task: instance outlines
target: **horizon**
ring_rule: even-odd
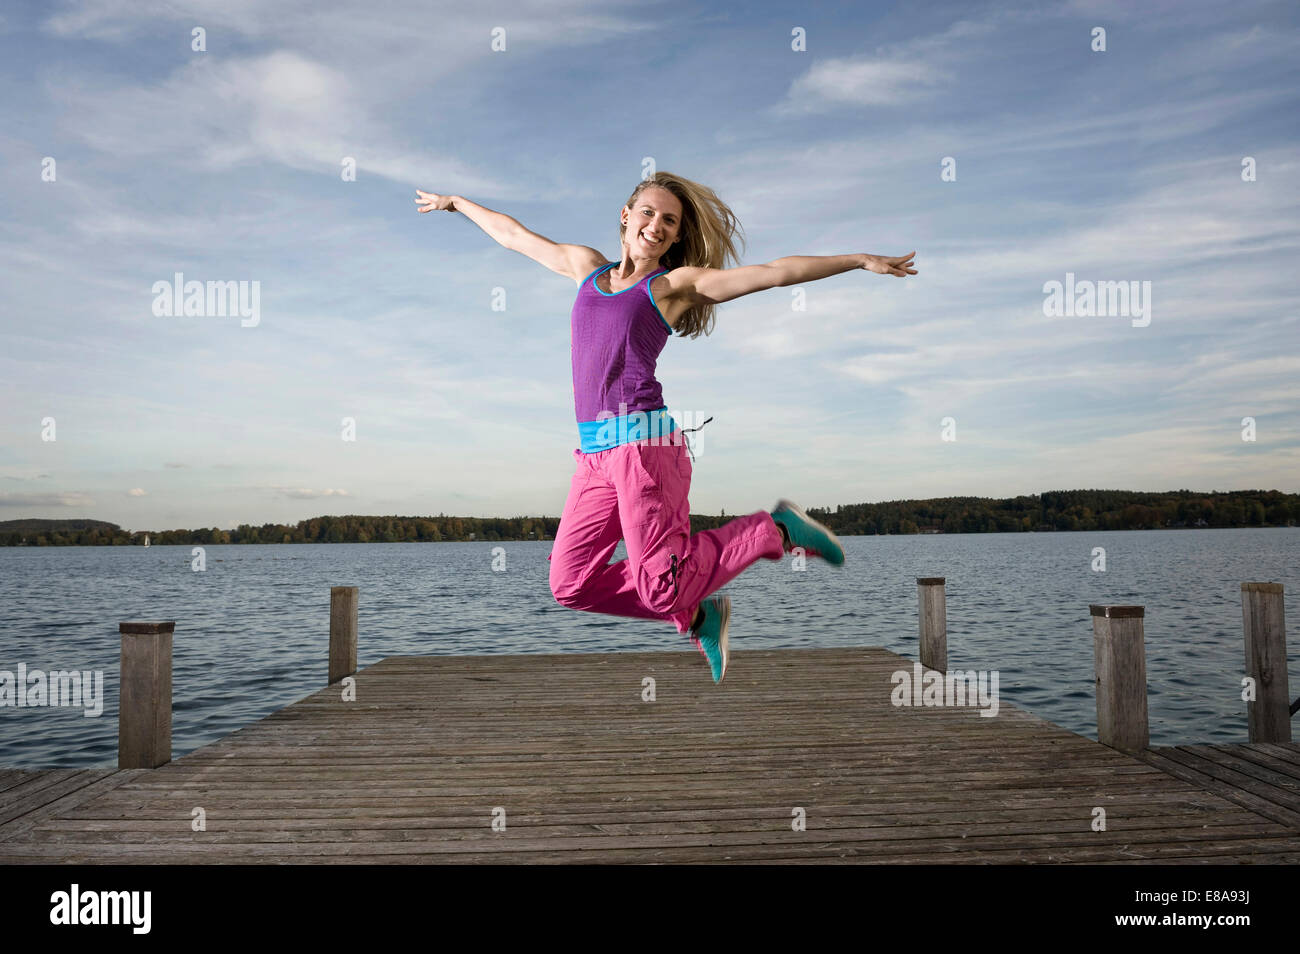
[[[232,531],[241,525],[256,528],[268,525],[290,526],[324,518],[351,518],[426,519],[440,518],[481,520],[560,519],[561,513],[522,513],[503,515],[485,515],[462,513],[375,513],[348,512],[344,513],[316,513],[290,522],[266,521],[259,523],[243,521],[231,528],[205,525],[185,527],[130,527],[116,524],[120,530],[132,534],[208,530]],[[1288,492],[1275,489],[1252,488],[1221,491],[1205,491],[1182,488],[1162,491],[1132,491],[1115,488],[1060,488],[1008,497],[984,497],[960,494],[928,498],[896,498],[874,501],[862,501],[821,506],[813,505],[812,510],[834,514],[844,508],[954,500],[974,500],[999,501],[1061,493],[1104,493],[1185,494],[1193,496],[1210,496],[1240,494],[1284,494]],[[17,518],[7,518],[0,514],[0,529],[7,523],[22,520],[83,520],[111,523],[92,516],[64,517],[33,516]],[[690,514],[707,517],[726,517],[725,508],[716,513],[699,511],[693,506]],[[1207,527],[1199,529],[1260,529],[1253,526],[1237,527]],[[1092,531],[1064,531],[1053,529],[1053,532],[1102,532],[1100,528]],[[1151,529],[1186,529],[1181,527],[1156,527]],[[1272,525],[1266,528],[1289,528]]]
[[[568,334],[575,283],[496,243],[460,213],[414,212],[415,189],[466,196],[549,238],[616,253],[618,211],[649,163],[714,188],[742,222],[745,266],[791,255],[916,254],[917,275],[899,279],[858,270],[721,304],[712,336],[668,341],[656,370],[670,414],[693,431],[692,513],[744,515],[788,497],[806,508],[958,497],[1009,499],[1068,481],[1156,494],[1196,485],[1300,488],[1300,311],[1290,275],[1298,238],[1300,10],[1277,2],[1222,4],[1077,0],[1046,10],[1034,4],[879,4],[866,11],[756,3],[739,13],[666,5],[521,2],[500,13],[404,2],[371,18],[333,2],[263,5],[67,0],[2,12],[1,277],[7,292],[0,363],[0,519],[96,519],[126,527],[292,525],[315,517],[459,511],[497,519],[562,512],[577,447]],[[169,316],[174,285],[233,281],[231,302],[256,314]],[[647,110],[627,66],[631,50],[647,66],[659,109]],[[610,85],[626,89],[632,108],[610,106]],[[439,29],[419,37],[409,24],[438,21]]]

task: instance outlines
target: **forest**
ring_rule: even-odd
[[[1300,518],[1300,494],[1256,490],[1202,493],[1190,491],[1146,492],[1112,490],[1072,490],[1006,498],[955,497],[837,505],[834,509],[807,507],[807,512],[839,535],[1132,530],[1295,526]],[[20,519],[0,522],[0,546],[143,546],[147,534],[152,545],[182,545],[482,541],[553,540],[560,518],[542,516],[499,518],[447,516],[441,513],[435,516],[318,516],[292,524],[242,524],[233,530],[214,528],[128,531],[113,523],[87,519]],[[692,533],[717,527],[738,515],[691,515]]]

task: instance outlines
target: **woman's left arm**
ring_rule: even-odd
[[[669,296],[684,296],[694,303],[714,304],[732,300],[751,293],[776,287],[805,283],[859,268],[900,277],[918,273],[912,268],[914,252],[903,256],[887,257],[860,253],[832,256],[789,256],[761,265],[744,266],[730,269],[716,269],[696,267],[679,267],[666,274]]]
[[[816,280],[847,271],[861,268],[881,274],[890,274],[900,277],[917,273],[911,266],[915,251],[902,256],[888,257],[860,253],[836,256],[791,256],[769,262],[767,267],[780,269],[783,279],[776,284],[784,286]]]

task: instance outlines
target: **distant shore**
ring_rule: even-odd
[[[834,509],[807,507],[807,512],[842,536],[973,533],[1289,527],[1300,524],[1300,494],[1255,490],[1201,493],[1192,491],[1148,492],[1105,490],[1072,490],[1005,498],[953,497],[838,505]],[[292,524],[241,525],[232,531],[214,528],[128,531],[113,523],[89,519],[25,519],[0,521],[0,546],[111,546],[326,543],[495,542],[555,539],[560,517],[538,516],[503,518],[437,516],[321,515]],[[691,515],[692,533],[719,527],[740,514]]]

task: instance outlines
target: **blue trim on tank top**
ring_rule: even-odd
[[[666,406],[649,411],[634,411],[620,417],[612,416],[592,421],[578,422],[580,449],[583,453],[595,453],[628,443],[651,437],[664,436],[678,430],[675,420],[667,414]]]
[[[599,267],[583,279],[579,286],[580,291],[581,287],[586,284],[589,280],[603,269],[608,267],[608,265]]]
[[[615,297],[633,289],[642,282],[646,282],[646,288],[649,299],[655,311],[669,335],[675,330],[667,322],[654,298],[649,282],[653,278],[666,273],[669,269],[664,269],[658,273],[653,273],[632,286],[617,292],[607,293],[600,289],[594,278],[598,274],[615,266],[618,262],[611,262],[592,273],[588,277],[591,281],[593,288],[602,295],[606,297]],[[583,279],[585,284],[588,279]]]
[[[644,278],[633,285],[618,292],[607,293],[603,291],[593,279],[592,284],[593,288],[602,295],[606,297],[615,297],[631,290],[647,280]],[[599,269],[593,274],[597,274],[615,266],[619,262],[611,262]]]
[[[673,333],[674,329],[667,322],[654,298],[649,282],[647,282],[646,287],[651,303],[670,337]]]

